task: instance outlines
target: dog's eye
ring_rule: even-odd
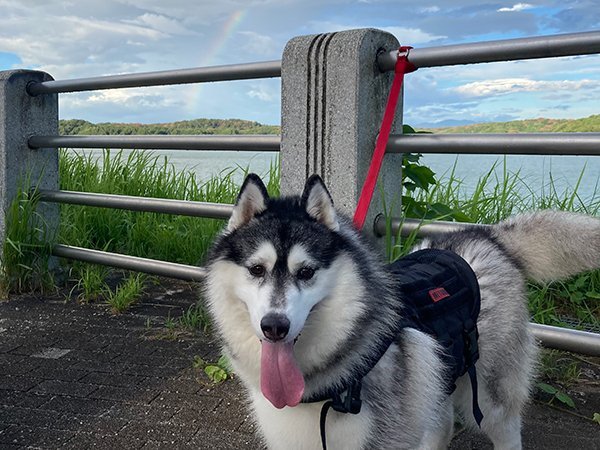
[[[302,267],[297,273],[297,278],[304,281],[309,280],[314,276],[315,270],[309,267]]]
[[[265,268],[263,265],[257,264],[248,268],[249,271],[252,276],[257,277],[263,277],[265,274]]]

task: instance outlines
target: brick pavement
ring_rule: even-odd
[[[210,449],[259,449],[261,445],[246,414],[240,387],[235,380],[215,386],[192,365],[195,356],[215,362],[219,356],[218,346],[207,334],[171,334],[165,326],[165,318],[179,316],[196,298],[196,289],[186,284],[169,282],[151,289],[140,304],[126,314],[114,316],[102,305],[81,305],[65,301],[61,295],[39,299],[25,296],[0,302],[0,448],[134,449],[187,448]],[[600,449],[598,425],[571,414],[566,414],[534,403],[528,410],[524,432],[524,447],[530,449]],[[600,395],[599,374],[592,369],[590,381],[577,399],[588,417],[600,407]],[[459,432],[451,445],[452,450],[492,448],[487,439]]]
[[[0,448],[65,448],[70,449],[95,448],[105,449],[206,448],[225,449],[260,448],[242,403],[240,390],[235,381],[215,386],[192,364],[196,355],[210,362],[218,360],[219,350],[208,336],[169,333],[164,325],[165,317],[178,317],[193,301],[195,291],[184,285],[146,296],[143,304],[127,314],[114,316],[103,305],[77,305],[58,296],[42,300],[29,297],[23,297],[0,303]]]

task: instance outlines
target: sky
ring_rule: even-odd
[[[600,30],[600,0],[527,0],[523,3],[476,0],[449,1],[445,0],[394,1],[378,0],[196,0],[70,0],[0,0],[0,70],[23,68],[47,71],[56,79],[163,70],[280,59],[286,42],[295,36],[367,27],[378,28],[394,34],[402,44],[417,48],[492,40]],[[578,118],[600,113],[600,55],[582,56],[423,69],[406,76],[403,121],[416,127],[538,118]],[[96,122],[169,122],[199,118],[240,118],[271,124],[280,124],[280,79],[266,79],[189,85],[96,91],[59,96],[60,119],[78,118]]]

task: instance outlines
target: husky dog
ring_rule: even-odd
[[[320,449],[321,445],[319,416],[324,402],[303,403],[317,393],[342,386],[363,366],[399,313],[390,306],[399,300],[393,275],[346,218],[336,212],[327,189],[318,175],[308,179],[301,197],[270,198],[260,178],[251,173],[244,182],[227,227],[214,244],[209,259],[205,291],[210,310],[223,340],[223,349],[244,385],[265,442],[270,449]],[[488,228],[463,230],[420,242],[419,248],[439,248],[453,251],[469,263],[477,277],[481,294],[481,309],[478,320],[480,357],[476,364],[479,402],[484,417],[480,427],[498,449],[521,449],[521,415],[530,391],[537,352],[536,344],[528,328],[525,276],[542,281],[567,277],[579,272],[600,267],[600,220],[576,214],[547,211],[519,216]],[[362,409],[359,414],[343,414],[330,410],[326,423],[326,438],[329,449],[445,449],[452,438],[454,413],[460,414],[467,425],[477,429],[472,412],[472,392],[468,376],[460,377],[450,397],[445,390],[444,367],[436,339],[414,328],[405,327],[362,381]]]

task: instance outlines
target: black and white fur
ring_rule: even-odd
[[[269,198],[262,182],[255,174],[247,176],[226,229],[213,246],[209,261],[205,292],[210,309],[223,340],[223,348],[246,389],[252,410],[269,449],[320,449],[319,416],[322,402],[277,409],[265,398],[260,389],[261,340],[266,339],[260,325],[262,317],[273,312],[287,316],[291,324],[285,340],[297,340],[292,350],[305,381],[304,398],[324,387],[335,385],[369,354],[389,320],[397,320],[390,307],[397,295],[393,279],[380,259],[348,221],[335,211],[330,195],[319,177],[310,177],[301,197]],[[519,216],[486,229],[460,231],[420,243],[419,248],[431,247],[449,249],[464,257],[479,278],[482,302],[478,323],[480,356],[478,363],[479,401],[484,417],[481,428],[497,449],[521,449],[521,415],[530,391],[537,353],[536,344],[529,330],[525,291],[525,277],[541,280],[562,278],[600,266],[600,220],[576,214],[547,211]],[[417,330],[406,328],[362,383],[363,408],[359,415],[330,412],[327,419],[328,449],[446,449],[452,435],[454,413],[460,414],[469,426],[475,427],[471,406],[471,388],[467,375],[458,380],[455,392],[448,398],[444,393],[444,371],[435,339]],[[298,275],[303,267],[315,272],[309,280]],[[251,273],[250,268],[259,265],[265,269],[261,277]]]

